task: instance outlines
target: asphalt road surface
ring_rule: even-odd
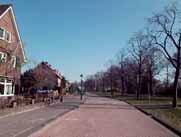
[[[64,114],[78,107],[80,103],[79,97],[73,96],[69,96],[64,99],[64,103],[63,104],[61,103],[55,104],[51,106],[46,107],[31,111],[20,114],[15,115],[4,118],[0,118],[0,137],[26,137],[32,133],[38,130],[47,124],[51,121]]]

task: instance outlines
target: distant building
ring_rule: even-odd
[[[26,59],[23,45],[21,40],[16,21],[15,16],[12,5],[0,5],[0,97],[5,96],[5,97],[14,95],[14,93],[18,93],[20,90],[20,79],[21,69],[21,65],[26,62]]]
[[[61,86],[61,81],[62,77],[60,73],[56,70],[51,67],[52,66],[47,63],[49,62],[42,62],[35,67],[36,68],[31,69],[32,74],[34,78],[35,80],[36,78],[36,83],[34,85],[36,86],[32,87],[36,89],[46,90],[50,90],[55,89],[60,86]]]

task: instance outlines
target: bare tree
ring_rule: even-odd
[[[136,33],[135,34],[129,41],[129,42],[131,46],[131,50],[130,50],[134,60],[135,60],[138,66],[137,69],[138,69],[137,72],[137,78],[136,76],[137,82],[137,99],[141,98],[140,97],[142,82],[143,68],[143,64],[145,60],[145,56],[144,52],[145,53],[147,49],[146,48],[148,47],[143,46],[146,44],[145,39],[146,36],[145,35],[142,31],[140,31]]]
[[[170,6],[164,9],[164,11],[160,13],[155,14],[153,17],[148,20],[153,26],[150,35],[153,39],[154,41],[153,43],[157,45],[161,48],[163,54],[167,60],[171,63],[175,70],[175,74],[173,86],[174,95],[173,100],[173,106],[174,108],[177,107],[177,90],[179,77],[181,64],[180,60],[181,58],[181,28],[177,28],[181,25],[179,21],[179,12],[177,8],[175,3]],[[173,55],[173,51],[176,53],[174,57]]]
[[[158,49],[154,47],[150,46],[150,50],[149,48],[146,58],[147,56],[146,61],[146,72],[148,76],[149,89],[148,89],[151,95],[155,94],[154,93],[153,88],[153,81],[155,76],[159,74],[163,67],[162,60],[162,59],[159,53],[160,53]]]
[[[163,61],[164,63],[163,58],[161,52],[159,48],[153,44],[153,40],[146,32],[145,35],[146,33],[145,38],[145,44],[143,46],[144,52],[144,56],[145,60],[144,61],[144,73],[147,73],[145,74],[148,78],[147,77],[148,81],[148,89],[151,95],[153,95],[153,81],[156,75],[158,75],[163,68],[164,67],[163,65]]]
[[[110,87],[111,95],[112,97],[114,95],[113,88],[113,71],[112,67],[114,63],[113,64],[113,60],[109,60],[106,64],[107,68],[108,66],[106,74],[109,80],[110,85],[109,83]]]
[[[128,55],[128,52],[127,55],[125,49],[121,49],[118,53],[116,57],[117,57],[117,60],[120,68],[118,74],[120,78],[121,82],[121,87],[122,95],[124,95],[125,91],[125,76],[126,78],[125,73],[125,62],[126,64],[125,60]]]

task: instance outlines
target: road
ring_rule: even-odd
[[[55,121],[47,125],[40,130],[29,136],[32,137],[178,137],[169,130],[158,123],[148,116],[144,114],[128,104],[124,102],[102,97],[94,96],[87,96],[84,104],[80,105],[80,107],[60,117]]]
[[[80,103],[79,97],[73,96],[67,96],[69,97],[65,97],[63,105],[62,103],[55,104],[51,106],[46,107],[31,111],[24,113],[11,116],[4,118],[0,118],[0,137],[26,137],[37,130],[41,128],[51,121],[64,114],[78,107]]]

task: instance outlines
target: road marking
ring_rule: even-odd
[[[7,117],[16,115],[28,112],[42,108],[44,107],[37,107],[35,108],[26,110],[18,112],[13,112],[4,116],[1,116],[0,119],[6,118]]]
[[[65,121],[78,121],[80,119],[74,118],[69,118],[65,119]]]
[[[41,118],[39,119],[37,119],[31,120],[32,125],[33,124],[37,122],[44,121],[46,120],[42,118]]]
[[[24,130],[23,130],[20,132],[19,132],[12,137],[17,137],[22,134],[32,129],[33,129],[33,127],[29,127],[31,128],[28,128]]]

